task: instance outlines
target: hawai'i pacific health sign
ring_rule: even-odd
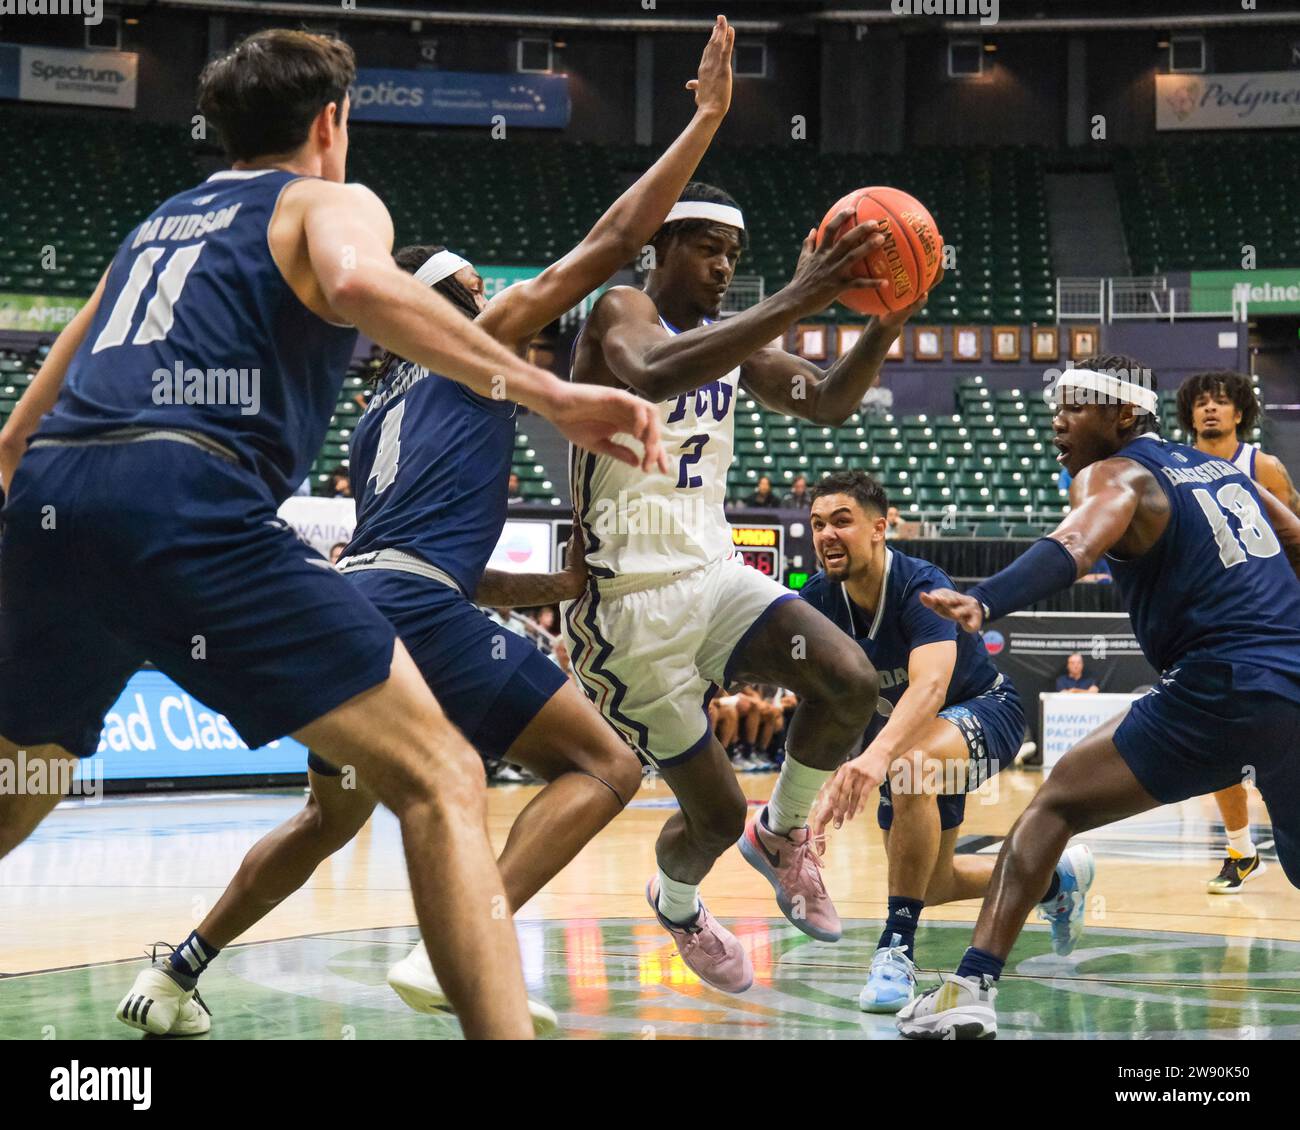
[[[352,91],[351,115],[354,120],[431,125],[494,125],[494,119],[503,118],[507,127],[562,129],[568,125],[571,108],[566,76],[361,68]]]
[[[1156,76],[1156,126],[1158,130],[1195,130],[1300,127],[1300,70],[1295,71],[1209,74],[1168,74]]]

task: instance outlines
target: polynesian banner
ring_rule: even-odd
[[[1300,127],[1300,70],[1294,71],[1216,74],[1168,74],[1156,76],[1156,130],[1198,130]]]

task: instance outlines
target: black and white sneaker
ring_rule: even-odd
[[[210,1012],[195,990],[186,990],[160,967],[160,962],[140,973],[118,1006],[115,1015],[117,1019],[128,1026],[153,1035],[188,1036],[206,1034],[211,1028]]]
[[[1249,857],[1235,857],[1230,855],[1225,858],[1219,873],[1207,882],[1207,893],[1223,895],[1239,893],[1245,883],[1257,877],[1266,870],[1265,864],[1257,853]]]

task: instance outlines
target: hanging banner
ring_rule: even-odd
[[[1215,74],[1164,74],[1156,76],[1156,130],[1190,130],[1280,128],[1300,126],[1300,71]]]
[[[0,98],[133,109],[136,105],[138,54],[130,52],[76,50],[0,43]]]
[[[1192,312],[1211,312],[1222,310],[1225,295],[1231,295],[1244,302],[1250,317],[1300,312],[1300,269],[1261,269],[1246,271],[1221,270],[1217,271],[1194,271],[1190,273],[1190,299]]]
[[[568,125],[571,109],[566,76],[360,68],[352,92],[351,119],[424,125],[459,125],[492,126],[502,117],[507,127],[563,129]]]
[[[27,331],[41,333],[57,333],[67,325],[88,299],[83,297],[76,298],[6,293],[0,293],[0,330]]]

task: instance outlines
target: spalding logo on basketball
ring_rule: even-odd
[[[1005,644],[1004,638],[1002,634],[994,629],[983,633],[982,638],[987,651],[991,655],[995,655],[999,654],[1004,650]]]
[[[873,315],[899,310],[910,305],[932,285],[940,263],[942,239],[928,210],[912,196],[895,188],[876,186],[859,189],[843,197],[827,212],[817,232],[817,242],[820,247],[830,221],[841,211],[852,210],[856,218],[841,229],[838,239],[858,224],[870,220],[878,222],[885,240],[883,246],[859,260],[854,273],[860,277],[873,277],[886,280],[887,285],[880,289],[844,291],[838,298],[841,303],[859,313]]]

